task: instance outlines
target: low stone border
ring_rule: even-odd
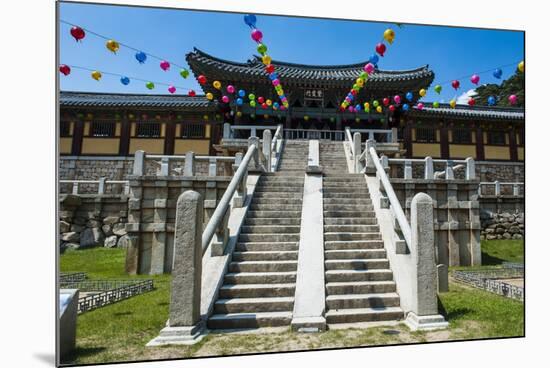
[[[451,276],[458,281],[463,282],[475,287],[503,296],[519,300],[524,301],[524,287],[513,285],[500,280],[504,279],[523,278],[524,276],[524,272],[523,267],[517,267],[517,264],[510,264],[504,268],[487,270],[467,271],[454,271]]]
[[[154,290],[153,280],[148,279],[144,280],[95,280],[73,281],[61,281],[59,287],[63,289],[79,289],[80,295],[78,302],[78,313],[82,313],[93,310],[100,307],[118,302],[149,291]]]

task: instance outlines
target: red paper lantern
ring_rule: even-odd
[[[383,102],[384,106],[388,106],[390,101],[389,98],[388,99],[387,97],[383,99]]]
[[[196,96],[196,92],[194,90],[190,90],[188,93],[188,96],[192,97]]]
[[[475,101],[474,98],[470,97],[468,101],[468,105],[470,106],[474,106],[475,105]]]
[[[70,74],[71,70],[69,66],[64,64],[63,64],[59,66],[59,71],[66,76]]]
[[[378,43],[376,46],[376,52],[381,56],[383,57],[386,50],[386,46],[382,43]]]
[[[74,37],[77,42],[82,40],[85,36],[85,31],[81,28],[77,26],[73,26],[70,31],[71,35]]]
[[[272,64],[268,64],[265,68],[266,72],[270,74],[274,72],[275,70],[275,68]]]
[[[206,77],[203,75],[199,75],[197,78],[197,79],[199,83],[199,84],[204,85],[207,81]]]

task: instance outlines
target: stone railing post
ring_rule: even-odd
[[[366,155],[365,159],[366,165],[366,173],[374,173],[376,170],[373,159],[369,152],[370,152],[370,148],[374,148],[375,147],[375,143],[374,139],[371,139],[369,133],[369,138],[366,142],[365,147],[366,145]]]
[[[217,162],[215,158],[210,158],[209,161],[208,172],[208,176],[216,176],[217,174]]]
[[[256,127],[252,127],[251,130],[250,138],[251,137],[257,137],[257,132]]]
[[[135,152],[134,160],[133,175],[140,175],[140,176],[144,175],[145,167],[145,151],[141,150],[139,150]]]
[[[466,170],[465,179],[468,180],[475,180],[476,178],[475,164],[475,160],[471,157],[467,157],[469,158],[466,158]]]
[[[101,195],[105,194],[105,185],[106,179],[105,177],[101,177],[99,180],[98,187],[98,194]]]
[[[73,182],[72,189],[72,194],[74,195],[78,195],[79,185],[79,183],[77,182]]]
[[[411,240],[412,244],[411,255],[413,258],[413,272],[414,276],[412,286],[413,297],[412,302],[411,309],[406,318],[406,323],[412,330],[422,329],[445,328],[449,325],[444,319],[444,317],[438,314],[437,289],[437,270],[435,262],[435,256],[433,210],[433,202],[430,196],[424,193],[418,193],[412,198],[410,219],[411,223]]]
[[[246,185],[248,173],[248,169],[246,169],[242,179],[239,183],[235,192],[233,199],[233,208],[239,208],[243,207],[246,197],[247,190]],[[240,165],[242,164],[243,154],[239,152],[235,157],[235,162],[233,166],[233,169],[235,173]]]
[[[445,179],[448,180],[454,180],[454,171],[453,169],[454,163],[452,160],[448,160],[446,163],[445,174]]]
[[[434,178],[434,172],[433,161],[432,157],[428,156],[429,157],[425,157],[424,168],[424,179],[427,180],[433,180]]]
[[[389,164],[389,160],[387,156],[383,154],[380,157],[380,162],[383,168],[387,175],[389,175],[390,168]]]
[[[254,162],[254,166],[255,170],[258,170],[260,165],[259,158],[259,140],[257,137],[253,136],[248,138],[248,147],[254,145],[256,148],[252,156],[252,158]]]
[[[265,158],[265,167],[267,172],[271,172],[271,151],[272,135],[271,130],[267,129],[266,128],[263,132],[263,137],[262,148],[263,154]]]
[[[170,170],[170,162],[168,157],[162,157],[161,161],[160,172],[160,176],[169,176]]]
[[[224,139],[228,139],[231,138],[231,127],[229,123],[224,123],[223,128],[223,137]]]
[[[516,183],[514,183],[513,186],[513,195],[515,196],[519,196],[519,185]]]
[[[194,176],[195,174],[195,160],[194,156],[195,156],[194,152],[190,151],[188,151],[185,156],[184,171],[183,175],[186,176]]]
[[[181,344],[197,342],[202,337],[201,333],[205,327],[200,315],[201,297],[202,257],[203,199],[201,195],[197,192],[189,190],[181,194],[177,200],[175,226],[170,307],[168,325],[160,331],[160,335],[146,345],[151,346],[169,344]]]
[[[501,186],[499,181],[495,181],[494,184],[495,192],[495,196],[500,196],[501,194]]]
[[[397,127],[396,129],[395,127],[391,129],[391,143],[397,143],[398,141],[398,134]]]
[[[405,160],[404,167],[404,179],[412,179],[413,176],[412,171],[412,162],[409,160]]]
[[[230,207],[227,208],[223,216],[216,229],[215,235],[213,240],[211,244],[211,256],[220,256],[224,255],[225,249],[229,239],[229,231],[228,224],[230,213]]]
[[[353,136],[353,146],[354,158],[353,156],[354,164],[354,172],[358,174],[361,170],[361,164],[359,160],[359,158],[362,152],[361,151],[361,135],[359,132],[355,132]]]

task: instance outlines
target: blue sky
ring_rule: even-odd
[[[379,63],[379,68],[396,70],[415,68],[428,63],[436,75],[434,83],[442,82],[443,90],[439,96],[431,89],[423,100],[448,102],[475,86],[469,82],[469,75],[507,64],[515,64],[504,68],[502,80],[514,73],[516,63],[523,59],[524,41],[522,32],[413,25],[405,25],[401,28],[389,23],[328,20],[258,15],[257,27],[262,31],[270,55],[275,60],[317,65],[350,64],[368,60],[386,28],[393,28],[397,36]],[[243,15],[239,14],[66,3],[61,3],[59,15],[61,19],[186,67],[185,55],[195,47],[220,58],[243,62],[256,53],[256,44],[250,37],[250,29],[243,21]],[[135,51],[122,47],[116,55],[107,50],[104,39],[88,33],[82,43],[77,43],[70,34],[70,25],[60,23],[60,63],[103,71],[195,89],[198,93],[202,93],[194,78],[183,79],[179,74],[179,68],[173,65],[167,73],[160,69],[159,60],[149,57],[145,64],[139,64],[134,57]],[[61,89],[100,92],[133,93],[168,93],[167,86],[158,85],[151,91],[145,88],[145,82],[132,80],[128,86],[121,85],[119,77],[104,75],[99,83],[90,77],[90,72],[73,68],[69,77],[61,76]],[[450,87],[450,80],[467,76],[461,80],[461,87],[457,93]],[[482,83],[500,83],[489,73],[480,74]],[[176,93],[186,93],[181,88]]]

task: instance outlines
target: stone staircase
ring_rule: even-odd
[[[405,315],[400,307],[400,300],[389,264],[364,176],[360,174],[348,174],[342,143],[321,142],[320,162],[325,174],[323,181],[324,228],[326,298],[326,319],[328,324],[400,320]]]
[[[236,245],[229,268],[219,293],[219,298],[215,303],[213,315],[208,319],[208,327],[212,329],[232,329],[279,326],[287,326],[291,324],[294,300],[301,218],[304,175],[307,162],[307,141],[296,142],[286,141],[278,172],[262,175],[257,185]]]

